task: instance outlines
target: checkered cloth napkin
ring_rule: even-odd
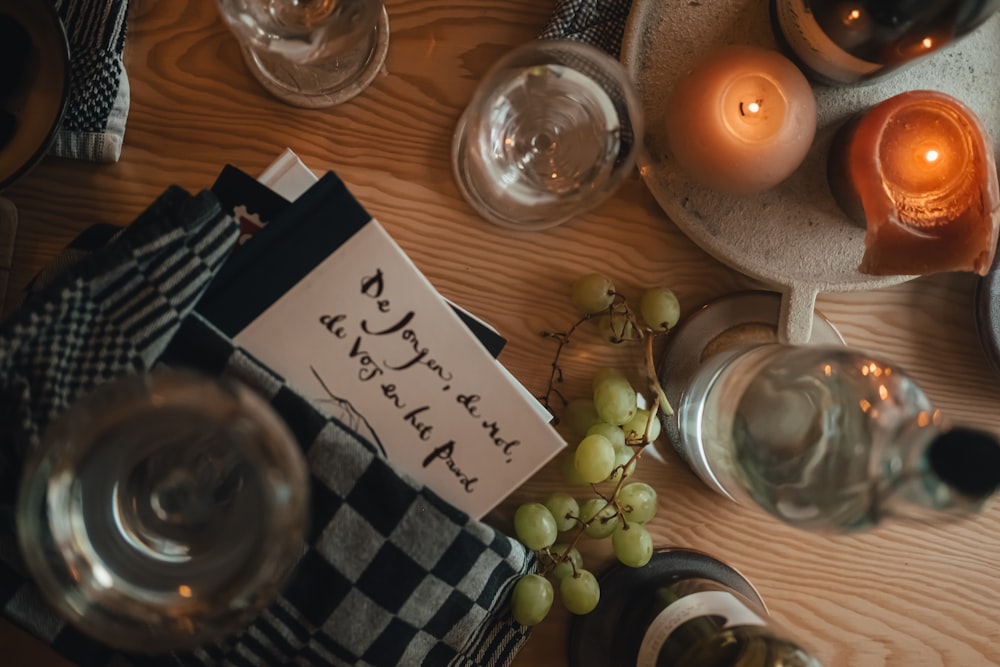
[[[559,0],[552,16],[538,37],[544,39],[557,38],[572,39],[589,43],[607,52],[615,58],[619,57],[622,40],[632,0]]]
[[[0,328],[0,510],[7,520],[0,523],[0,607],[7,618],[27,629],[76,664],[87,666],[330,665],[497,667],[508,665],[527,637],[527,629],[514,623],[509,613],[509,591],[517,577],[534,566],[532,558],[520,543],[465,515],[392,468],[369,443],[313,407],[192,309],[232,247],[239,227],[209,192],[194,197],[172,187],[131,225],[34,294]],[[290,427],[302,447],[311,471],[311,526],[305,551],[281,596],[241,633],[192,652],[155,657],[123,656],[85,636],[50,610],[26,576],[15,541],[13,514],[19,471],[27,452],[38,445],[42,430],[82,393],[111,378],[157,366],[191,367],[240,379],[267,398]]]
[[[123,63],[123,52],[126,29],[127,0],[55,0],[55,5],[66,29],[70,50],[71,87],[66,113],[49,153],[55,156],[114,163],[120,156],[130,102],[129,84]]]

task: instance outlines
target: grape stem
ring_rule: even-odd
[[[618,476],[615,486],[609,496],[605,496],[595,483],[591,485],[596,495],[606,501],[586,522],[579,516],[573,517],[578,525],[576,534],[561,554],[554,554],[549,547],[543,551],[548,562],[543,566],[542,575],[547,575],[559,564],[569,561],[575,578],[579,575],[570,554],[583,537],[588,527],[596,520],[611,520],[600,516],[606,508],[613,505],[625,528],[627,528],[626,508],[622,507],[618,498],[627,478],[626,470],[637,465],[645,447],[649,445],[653,420],[657,419],[660,411],[667,415],[675,414],[659,381],[654,358],[653,340],[661,335],[666,335],[670,330],[656,331],[643,325],[629,307],[624,297],[616,293],[607,311],[609,315],[624,315],[632,325],[633,331],[637,332],[638,339],[644,343],[644,374],[648,389],[653,395],[653,402],[649,410],[649,415],[640,441],[625,443],[634,449],[632,456],[624,463],[613,470],[611,477]],[[545,393],[540,399],[544,407],[552,413],[552,396],[558,397],[564,407],[569,402],[556,387],[564,380],[559,361],[574,332],[584,323],[594,318],[597,314],[586,314],[564,332],[543,332],[543,336],[555,339],[558,343],[551,366],[550,375]],[[625,342],[625,337],[615,337],[611,341],[617,343]],[[558,424],[558,418],[553,422]]]
[[[539,400],[550,413],[554,414],[551,400],[553,395],[558,397],[564,408],[568,402],[561,392],[555,386],[563,381],[563,374],[559,362],[563,350],[570,342],[572,334],[584,323],[593,318],[593,315],[589,314],[582,317],[565,332],[543,332],[542,336],[555,339],[558,343],[551,366],[550,375],[545,393]],[[558,417],[554,417],[553,424],[559,424]]]
[[[616,313],[623,314],[632,322],[634,331],[638,332],[639,339],[644,343],[644,373],[647,386],[655,396],[664,415],[673,415],[674,411],[659,381],[655,362],[653,345],[656,338],[670,331],[654,331],[642,325],[628,306],[623,296],[616,294],[615,301],[608,307],[608,313],[612,315]],[[557,346],[551,365],[550,374],[545,393],[539,399],[544,407],[553,415],[552,396],[557,397],[565,408],[569,400],[556,388],[563,380],[563,373],[559,362],[565,347],[569,345],[573,334],[584,323],[594,318],[596,314],[588,314],[583,316],[565,332],[543,332],[542,336],[557,340]],[[559,419],[555,417],[553,423],[558,425]],[[624,342],[623,338],[614,342]]]
[[[655,394],[654,408],[650,411],[656,416],[657,406],[661,410],[668,416],[673,415],[674,411],[659,381],[654,359],[653,348],[653,335],[645,336],[645,362],[646,381]],[[646,435],[648,440],[649,431],[647,425],[647,431]]]

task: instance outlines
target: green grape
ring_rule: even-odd
[[[565,493],[559,492],[555,492],[548,497],[544,503],[555,519],[557,530],[561,532],[569,530],[578,524],[577,519],[579,515],[579,506],[577,501],[571,496]]]
[[[621,381],[627,383],[628,381],[626,375],[621,371],[615,368],[606,367],[598,370],[593,376],[591,386],[592,392],[596,392],[597,388],[602,385],[609,382],[616,382]]]
[[[599,336],[606,341],[617,344],[626,341],[636,340],[637,338],[634,325],[631,320],[623,313],[617,311],[609,313],[606,313],[600,316],[597,321],[597,331]]]
[[[583,561],[580,552],[574,547],[569,549],[568,559],[560,562],[552,569],[552,576],[558,580],[573,573],[574,569],[578,570],[582,568]],[[558,544],[551,549],[553,554],[559,557],[566,553],[567,544]]]
[[[568,611],[574,614],[580,615],[589,613],[596,607],[600,599],[600,586],[593,574],[586,570],[581,569],[573,576],[565,577],[560,580],[560,593],[563,604]]]
[[[610,537],[620,523],[620,519],[613,503],[609,503],[603,498],[595,497],[586,500],[580,504],[580,517],[585,523],[589,522],[584,532],[588,537],[599,539]]]
[[[626,479],[634,473],[637,464],[637,460],[633,459],[634,451],[631,447],[625,445],[615,447],[616,458],[614,470],[609,478],[609,482],[617,482],[623,475]]]
[[[655,490],[648,484],[641,482],[633,482],[623,486],[619,493],[618,500],[623,510],[626,521],[644,524],[654,517],[657,507],[657,495]],[[583,511],[581,507],[581,517]]]
[[[574,457],[574,464],[581,477],[589,483],[598,483],[608,479],[614,467],[615,457],[615,450],[612,442],[602,435],[594,434],[585,437],[577,446]]]
[[[557,536],[557,530],[556,521],[552,514],[546,506],[540,503],[535,502],[523,504],[516,509],[514,517],[514,528],[516,537],[527,547],[532,550],[540,550],[550,546],[554,543]]]
[[[598,423],[602,420],[598,415],[592,398],[577,398],[569,401],[563,410],[562,420],[569,428],[572,432],[578,436],[583,437],[594,424]]]
[[[571,300],[578,310],[585,314],[593,314],[598,313],[610,307],[614,300],[614,285],[611,279],[601,274],[591,273],[578,278],[572,285],[570,294]]]
[[[513,590],[511,603],[514,620],[523,625],[530,626],[536,625],[546,617],[552,605],[554,597],[554,591],[551,583],[547,578],[533,573],[522,576],[516,583]]]
[[[612,548],[619,561],[628,567],[641,567],[650,561],[653,550],[652,537],[646,528],[640,523],[631,523],[617,528],[612,537]]]
[[[590,427],[585,435],[600,434],[607,438],[615,447],[624,446],[626,442],[625,433],[621,427],[605,422],[599,422]]]
[[[570,453],[564,457],[562,463],[563,476],[567,482],[573,485],[590,485],[581,475],[575,466],[574,453]]]
[[[633,418],[637,410],[637,394],[625,376],[606,375],[602,381],[594,387],[593,402],[600,419],[614,425],[620,425],[624,424]]]
[[[680,316],[680,306],[677,298],[671,290],[661,287],[653,287],[644,291],[640,298],[639,311],[644,322],[652,329],[656,331],[666,331],[676,326]]]
[[[637,409],[635,416],[620,427],[629,442],[633,442],[639,444],[646,444],[654,442],[660,434],[661,430],[661,425],[659,419],[648,410],[644,409]],[[649,434],[648,441],[646,440],[645,435],[648,427]]]

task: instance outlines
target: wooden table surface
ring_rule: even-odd
[[[451,177],[449,151],[452,128],[482,74],[504,51],[536,35],[554,6],[554,0],[389,0],[391,39],[385,74],[357,99],[334,109],[306,111],[286,106],[266,95],[245,68],[235,44],[208,0],[131,0],[125,60],[131,87],[131,105],[121,162],[97,164],[49,158],[4,193],[21,211],[9,289],[18,290],[79,231],[96,222],[128,223],[171,183],[195,192],[208,186],[226,161],[256,174],[289,146],[316,170],[334,169],[444,295],[493,323],[510,341],[500,360],[534,393],[544,391],[554,348],[539,332],[564,329],[576,318],[566,296],[571,279],[594,269],[609,274],[626,295],[656,283],[673,288],[687,313],[714,298],[755,284],[715,261],[688,240],[659,208],[636,174],[598,211],[550,231],[516,234],[481,221],[461,199]],[[1000,516],[995,506],[973,521],[941,527],[887,525],[867,534],[833,538],[796,531],[711,493],[668,451],[665,462],[644,458],[636,475],[659,489],[661,507],[651,527],[657,545],[688,547],[712,554],[738,568],[754,583],[774,615],[828,666],[982,665],[1000,663]],[[974,275],[935,275],[874,292],[821,295],[818,306],[851,345],[879,354],[911,372],[941,410],[956,421],[1000,431],[1000,381],[989,370],[976,336],[973,309]],[[581,340],[565,357],[566,392],[582,396],[596,367],[609,364],[639,370],[638,351]],[[567,614],[556,607],[516,658],[517,667],[566,665]],[[514,505],[568,487],[554,462],[515,492],[489,520],[506,530]],[[7,624],[0,632],[2,664],[60,664],[56,658]],[[585,556],[594,570],[612,562],[608,543],[586,543]]]

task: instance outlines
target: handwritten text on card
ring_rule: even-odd
[[[329,413],[373,443],[394,465],[474,517],[480,517],[564,446],[560,438],[378,224],[372,221],[235,337],[237,342],[259,357]]]

